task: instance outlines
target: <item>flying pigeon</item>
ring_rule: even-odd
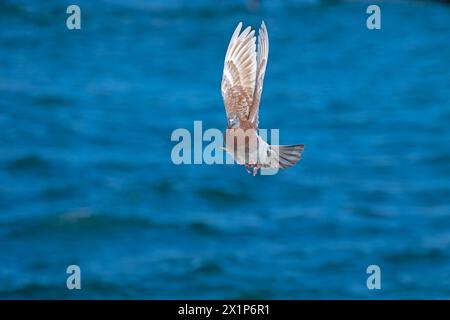
[[[258,135],[259,108],[269,51],[268,33],[264,21],[263,21],[259,30],[258,43],[258,49],[256,53],[256,41],[255,32],[250,26],[241,32],[242,22],[238,24],[231,38],[225,57],[223,74],[221,86],[221,90],[227,117],[227,126],[224,150],[231,155],[238,164],[245,166],[247,172],[251,173],[249,169],[252,168],[254,177],[260,168],[270,168],[275,169],[291,167],[300,160],[304,148],[303,144],[291,145],[270,145]]]

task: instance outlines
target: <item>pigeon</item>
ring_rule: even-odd
[[[247,172],[256,175],[259,169],[263,168],[280,169],[291,167],[299,161],[304,149],[304,144],[288,145],[270,145],[258,135],[259,113],[259,108],[268,58],[269,48],[268,33],[263,20],[258,35],[258,47],[256,52],[256,42],[255,31],[249,26],[241,32],[242,22],[238,24],[230,40],[225,56],[221,90],[227,118],[227,125],[224,150],[233,157],[237,164],[244,165]]]

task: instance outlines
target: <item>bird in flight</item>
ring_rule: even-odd
[[[227,117],[227,126],[224,150],[231,155],[238,164],[245,166],[247,172],[251,173],[250,168],[255,176],[260,168],[268,168],[277,169],[291,167],[300,160],[304,148],[303,144],[291,145],[270,145],[258,135],[259,109],[265,73],[268,59],[269,45],[267,29],[263,20],[259,31],[257,52],[255,32],[250,26],[241,32],[242,22],[238,24],[231,38],[225,57],[223,74],[221,86],[221,90]]]

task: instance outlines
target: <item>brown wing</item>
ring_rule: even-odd
[[[269,47],[269,43],[267,30],[264,21],[263,21],[259,30],[258,39],[257,67],[257,71],[255,91],[253,97],[253,101],[251,106],[248,121],[256,128],[258,127],[259,119],[259,108],[261,96],[262,92],[265,73],[268,59]]]
[[[241,33],[242,23],[239,23],[232,36],[225,57],[223,75],[221,89],[227,116],[235,114],[242,120],[247,120],[253,101],[253,96],[255,89],[257,63],[256,60],[256,44],[255,31],[248,27]]]

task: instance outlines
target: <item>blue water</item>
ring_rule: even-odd
[[[78,0],[82,13],[82,30],[70,31],[66,28],[66,1],[4,1],[0,2],[0,298],[156,299],[169,298],[359,299],[450,298],[450,6],[435,2],[381,2],[382,30],[370,31],[365,27],[367,2],[347,1],[263,1],[260,7],[251,9],[244,1],[198,1]],[[273,176],[250,176],[238,165],[174,165],[170,160],[172,131],[177,128],[193,129],[193,120],[203,120],[203,128],[225,128],[225,115],[220,93],[223,60],[230,36],[239,20],[256,28],[264,18],[270,36],[270,54],[260,113],[260,128],[279,128],[282,144],[305,143],[304,157],[296,166]],[[72,264],[81,266],[81,291],[66,289],[66,267]],[[373,263],[381,267],[381,290],[366,289],[366,268]]]

